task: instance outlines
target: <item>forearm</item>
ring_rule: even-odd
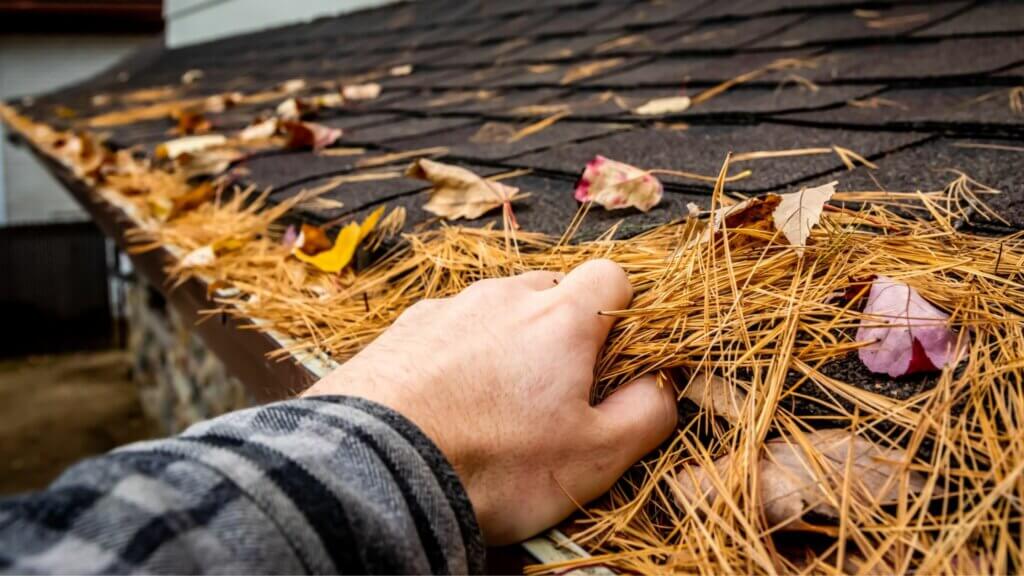
[[[397,413],[359,399],[335,397],[295,400],[230,414],[195,426],[176,438],[132,445],[72,468],[46,491],[0,503],[0,565],[12,572],[106,572],[131,570],[180,573],[202,571],[316,573],[480,572],[484,554],[473,511],[456,476],[441,454],[421,432]]]

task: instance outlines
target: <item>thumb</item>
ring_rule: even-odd
[[[620,474],[664,441],[674,431],[677,421],[676,395],[671,385],[660,387],[655,376],[647,375],[637,379],[618,390],[599,404],[596,408],[603,423],[602,427],[608,435],[605,439],[606,445],[615,446],[613,466]]]

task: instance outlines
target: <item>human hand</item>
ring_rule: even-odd
[[[414,422],[434,441],[456,469],[471,500],[487,544],[496,545],[520,541],[566,518],[577,506],[605,493],[626,469],[663,441],[676,426],[676,405],[673,390],[660,388],[653,377],[644,377],[620,389],[595,407],[588,402],[596,360],[615,319],[597,312],[627,308],[633,291],[623,270],[610,260],[593,260],[566,274],[536,271],[513,277],[480,281],[450,299],[420,301],[404,312],[395,323],[360,353],[306,391],[304,395],[344,394],[363,397],[394,409]]]

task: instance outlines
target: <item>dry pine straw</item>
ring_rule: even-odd
[[[637,375],[654,372],[681,393],[692,375],[707,370],[748,392],[738,421],[730,426],[704,412],[684,421],[661,449],[631,469],[607,496],[583,509],[573,535],[594,557],[530,570],[555,571],[575,565],[599,564],[636,572],[916,572],[920,573],[1019,572],[1022,567],[1021,503],[1024,498],[1024,332],[1024,288],[1020,276],[1024,250],[1019,234],[996,239],[957,232],[950,220],[965,216],[961,206],[977,208],[976,183],[961,174],[947,190],[922,193],[859,192],[833,198],[864,204],[826,212],[802,258],[762,222],[719,232],[707,243],[695,243],[703,223],[692,217],[623,241],[614,239],[614,229],[598,240],[576,244],[568,241],[586,213],[583,209],[562,239],[506,230],[447,227],[405,235],[405,242],[365,270],[330,276],[307,268],[280,245],[274,222],[291,207],[267,207],[250,191],[231,200],[217,200],[169,222],[142,226],[138,236],[181,252],[212,243],[225,247],[210,266],[171,270],[181,279],[195,275],[219,288],[224,311],[261,320],[261,325],[297,342],[288,353],[326,352],[339,361],[356,354],[416,300],[453,295],[476,280],[536,269],[567,270],[588,259],[605,256],[622,264],[637,293],[629,310],[603,312],[621,317],[599,360],[593,392],[595,402]],[[931,302],[950,313],[953,325],[970,343],[958,370],[942,372],[934,387],[906,399],[895,399],[825,376],[821,366],[858,348],[851,337],[862,316],[841,297],[851,284],[880,273],[910,284]],[[929,481],[921,494],[901,489],[897,505],[880,505],[850,485],[857,479],[818,475],[840,518],[807,518],[810,533],[794,536],[765,523],[757,501],[758,458],[765,440],[784,434],[792,438],[823,424],[820,418],[793,411],[798,404],[813,405],[831,414],[827,423],[907,452],[898,483],[903,488],[910,469],[924,474]],[[683,507],[674,499],[669,480],[681,464],[709,464],[723,454],[733,455],[715,502],[694,501]],[[720,177],[714,201],[727,204]],[[811,397],[801,392],[808,383],[823,393]],[[923,219],[904,218],[906,211],[916,211]]]
[[[1020,504],[1024,489],[1024,394],[1020,387],[1024,356],[1020,272],[1024,251],[1020,237],[988,238],[959,233],[949,224],[968,194],[960,177],[949,190],[922,194],[876,193],[879,203],[856,211],[827,212],[812,236],[812,246],[801,259],[767,227],[754,225],[716,235],[713,242],[688,246],[703,224],[694,219],[663,226],[628,241],[605,238],[577,244],[533,234],[452,227],[406,235],[406,243],[366,270],[334,277],[306,270],[265,234],[207,269],[190,271],[231,284],[240,294],[224,300],[226,311],[259,319],[297,343],[290,353],[325,351],[340,361],[356,353],[417,299],[450,296],[477,280],[535,269],[568,270],[589,258],[608,257],[624,266],[637,292],[629,310],[605,312],[621,317],[598,363],[595,401],[640,374],[659,371],[663,381],[681,391],[693,373],[711,371],[749,392],[740,421],[731,427],[704,415],[682,423],[676,435],[659,452],[638,465],[602,501],[585,509],[574,537],[596,556],[572,564],[604,564],[628,571],[745,572],[917,571],[922,572],[1018,571],[1021,567]],[[884,444],[901,447],[915,457],[903,465],[926,474],[932,483],[923,497],[904,492],[898,505],[885,507],[865,500],[860,492],[823,477],[842,517],[817,529],[810,545],[764,525],[753,496],[757,470],[750,465],[766,438],[808,430],[821,422],[792,411],[794,397],[834,413],[831,420]],[[969,336],[969,354],[955,373],[943,373],[934,388],[901,401],[828,378],[819,369],[823,364],[858,348],[851,338],[862,316],[840,297],[854,281],[882,273],[913,285],[928,300],[950,312],[956,329]],[[741,455],[726,476],[728,497],[687,514],[674,501],[666,477],[682,463],[707,463],[726,453]],[[158,231],[159,241],[172,241],[190,221],[183,217]],[[907,220],[890,209],[893,205],[924,212],[928,220]],[[824,399],[803,396],[796,388],[810,382],[825,392]],[[855,200],[870,203],[874,194],[858,191]],[[215,210],[236,210],[228,203]]]

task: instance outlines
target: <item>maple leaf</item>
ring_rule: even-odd
[[[837,519],[840,513],[832,494],[841,493],[845,483],[849,496],[864,504],[889,505],[899,502],[905,479],[908,494],[920,493],[926,482],[925,477],[917,471],[907,471],[902,464],[908,460],[904,450],[883,447],[845,430],[827,429],[765,442],[757,463],[757,499],[769,525],[793,528],[805,527],[801,518],[807,511]],[[696,506],[702,498],[709,505],[719,497],[716,485],[727,485],[728,476],[735,474],[732,456],[726,455],[715,461],[713,468],[693,465],[684,466],[675,473],[675,482],[671,484],[676,499],[681,507]]]
[[[954,358],[960,355],[954,351],[956,343],[956,335],[949,326],[949,315],[933,306],[911,287],[885,276],[878,275],[873,282],[863,311],[866,316],[862,319],[856,335],[856,342],[868,342],[872,344],[858,349],[859,360],[871,371],[897,377],[919,372],[929,372],[940,370],[948,364],[955,363]]]
[[[818,224],[825,204],[834,195],[837,181],[833,181],[826,184],[809,188],[804,188],[797,192],[779,195],[780,201],[772,213],[773,222],[776,228],[787,240],[791,245],[795,246],[798,255],[802,255],[805,244],[811,233],[811,229]]]
[[[575,200],[582,202],[594,202],[610,210],[634,207],[645,213],[659,203],[663,194],[663,187],[659,180],[646,171],[633,166],[598,155],[588,163],[575,189]]]
[[[523,197],[517,188],[497,182],[489,181],[464,168],[421,158],[412,163],[406,170],[406,176],[431,182],[433,186],[430,192],[430,199],[424,207],[427,211],[450,220],[455,220],[460,218],[475,219],[494,209]]]
[[[281,121],[280,126],[288,138],[286,144],[287,148],[310,148],[317,152],[334,144],[343,134],[342,129],[309,122]]]
[[[351,261],[360,243],[374,228],[384,212],[385,206],[382,205],[376,209],[361,223],[351,222],[339,232],[331,248],[311,255],[304,251],[305,242],[300,243],[297,241],[292,251],[293,255],[301,261],[311,264],[321,271],[329,273],[337,273],[344,269]]]
[[[682,112],[688,109],[691,104],[691,99],[687,96],[673,96],[653,99],[634,109],[633,112],[638,115],[662,115]]]

